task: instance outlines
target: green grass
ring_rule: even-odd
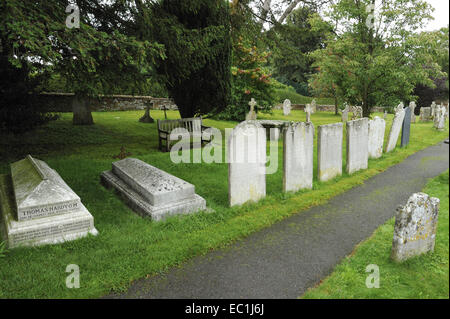
[[[449,171],[429,181],[423,192],[440,199],[440,208],[435,248],[434,252],[415,257],[402,263],[396,263],[390,259],[395,218],[393,218],[377,229],[371,237],[359,245],[352,254],[344,259],[335,269],[332,274],[323,281],[318,287],[311,289],[304,294],[303,298],[311,299],[322,298],[408,298],[412,299],[423,298],[449,298]],[[365,287],[365,281],[368,274],[365,270],[368,264],[375,264],[379,266],[380,272],[380,288],[369,288]]]
[[[137,122],[143,112],[127,112],[99,112],[93,114],[96,125],[87,127],[71,125],[71,114],[63,114],[61,119],[20,137],[2,136],[0,140],[0,173],[9,173],[9,163],[20,159],[29,153],[45,161],[60,174],[67,183],[80,197],[95,219],[95,225],[100,233],[97,237],[89,237],[59,245],[11,249],[0,261],[0,298],[65,298],[98,297],[113,291],[124,291],[133,280],[163,272],[193,257],[227,245],[235,241],[291,215],[313,206],[325,203],[332,197],[360,184],[365,180],[395,164],[417,151],[442,140],[448,136],[448,126],[444,132],[438,132],[432,128],[432,123],[418,123],[412,125],[410,146],[399,148],[379,159],[369,161],[369,169],[348,176],[347,174],[326,183],[319,183],[315,177],[313,190],[287,194],[282,192],[282,143],[279,144],[279,165],[277,173],[267,176],[267,197],[259,202],[232,208],[228,208],[227,164],[173,164],[168,153],[159,153],[156,124],[146,124]],[[197,193],[206,199],[207,203],[216,212],[174,217],[162,222],[155,222],[139,217],[120,200],[113,192],[102,187],[99,182],[100,173],[111,168],[112,157],[119,153],[121,145],[133,156],[162,169],[195,185]],[[65,285],[67,264],[79,264],[81,277],[81,289],[67,289]],[[315,126],[340,121],[340,117],[329,113],[318,113],[311,115]],[[271,116],[261,114],[261,118],[268,118],[305,121],[305,112],[294,111],[286,118],[279,109]],[[235,122],[205,120],[205,124],[222,129],[236,126]],[[152,111],[153,118],[163,118],[163,111]],[[171,119],[179,116],[177,112],[167,112]],[[392,119],[389,114],[386,136]]]

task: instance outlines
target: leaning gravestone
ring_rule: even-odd
[[[227,158],[229,173],[228,172],[229,202],[230,206],[243,204],[249,201],[257,201],[266,196],[266,184],[265,180],[266,160],[266,135],[264,127],[256,121],[246,121],[237,125],[233,130],[227,141]]]
[[[80,199],[58,174],[44,162],[29,155],[24,159],[11,164],[11,175],[0,175],[0,203],[5,229],[6,242],[9,248],[21,246],[33,246],[45,244],[55,244],[87,236],[88,234],[97,235],[98,233],[94,226],[94,219],[82,203]]]
[[[287,116],[290,114],[291,110],[291,101],[289,99],[285,99],[284,103],[283,104],[283,113],[286,117]]]
[[[436,233],[439,209],[440,202],[438,198],[434,198],[424,193],[414,193],[408,200],[407,204],[403,207],[399,207],[396,212],[391,258],[396,261],[403,261],[407,259],[430,251],[434,251]]]
[[[385,152],[387,153],[395,149],[398,139],[403,122],[405,116],[405,112],[403,108],[403,103],[400,103],[397,107],[395,111],[395,113],[392,125],[390,130]]]
[[[285,192],[290,191],[297,191],[301,189],[311,189],[313,182],[313,150],[314,128],[313,123],[296,122],[298,123],[290,123],[285,130],[284,134],[283,173],[283,189]]]
[[[368,152],[369,158],[378,158],[382,156],[384,139],[386,122],[382,119],[377,116],[373,118],[375,119],[369,121],[368,127],[368,135],[369,133],[368,142]]]
[[[411,114],[412,112],[410,107],[406,107],[404,110],[405,112],[404,119],[402,124],[401,143],[401,147],[404,147],[408,145],[409,144],[410,136],[411,116]]]
[[[347,155],[346,170],[349,175],[359,170],[367,169],[368,165],[368,118],[361,118],[363,119],[354,120],[347,122],[347,132],[346,139]]]
[[[112,170],[101,173],[101,181],[104,186],[114,188],[134,211],[145,217],[151,217],[151,219],[157,221],[162,220],[171,215],[193,213],[206,209],[206,201],[201,197],[195,193],[195,186],[183,180],[135,158],[128,158],[112,163]]]
[[[342,150],[343,128],[343,123],[335,123],[333,124],[323,125],[318,127],[318,179],[321,181],[326,181],[342,174]]]
[[[411,101],[409,105],[409,106],[411,110],[411,123],[415,123],[416,121],[416,117],[414,111],[415,113],[416,103],[413,101]]]

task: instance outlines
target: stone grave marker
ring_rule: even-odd
[[[411,116],[411,114],[412,112],[410,107],[407,107],[404,109],[405,113],[404,119],[402,124],[401,143],[401,147],[404,147],[408,145],[409,144],[410,136]]]
[[[287,116],[290,114],[291,110],[291,101],[289,99],[285,99],[283,105],[283,113],[286,117]]]
[[[395,222],[391,256],[392,259],[400,262],[421,254],[434,251],[436,233],[440,202],[438,198],[434,198],[424,193],[414,193],[408,200],[406,205],[397,209],[395,217]]]
[[[363,118],[361,119],[353,120],[347,122],[347,133],[346,137],[347,143],[346,142],[347,153],[346,170],[349,175],[359,170],[367,169],[368,165],[368,130],[368,118]]]
[[[342,118],[342,122],[346,122],[348,121],[349,105],[346,103],[344,103],[345,107],[342,111],[341,118]]]
[[[286,128],[284,133],[283,174],[283,189],[285,192],[292,191],[297,191],[301,189],[311,189],[313,185],[313,150],[314,128],[313,123],[298,122],[296,123],[290,123]]]
[[[446,114],[446,109],[443,105],[436,107],[436,112],[435,116],[437,117],[437,121],[436,128],[441,131],[444,130],[445,126]]]
[[[411,110],[411,123],[415,123],[416,121],[416,116],[414,112],[415,112],[416,104],[414,101],[411,101],[409,105],[409,106]]]
[[[383,150],[384,137],[385,133],[386,121],[375,115],[374,119],[369,121],[368,128],[369,126],[368,133],[369,137],[368,138],[368,152],[369,158],[378,158],[382,156]]]
[[[247,104],[250,106],[250,110],[246,117],[246,120],[256,120],[257,118],[256,112],[255,112],[254,108],[257,104],[257,103],[254,98],[251,98],[251,101]]]
[[[431,121],[432,118],[431,113],[431,108],[429,107],[421,107],[420,110],[420,121],[423,122],[427,122]]]
[[[94,226],[94,219],[82,203],[80,199],[59,175],[56,171],[52,169],[44,162],[29,155],[24,159],[11,164],[11,175],[0,175],[0,203],[5,229],[6,242],[9,248],[21,246],[34,246],[46,244],[55,244],[87,236],[88,234],[97,235],[97,231]]]
[[[397,107],[395,111],[395,113],[392,125],[390,130],[388,139],[385,152],[387,153],[395,149],[403,122],[405,116],[405,112],[403,108],[403,103],[400,103]]]
[[[383,116],[383,118],[386,122],[387,116],[387,110],[385,110]]]
[[[172,215],[193,213],[206,209],[206,201],[201,197],[195,193],[195,186],[183,180],[157,168],[138,159],[132,158],[128,158],[112,163],[112,170],[101,173],[101,181],[103,185],[109,188],[114,188],[118,193],[133,210],[144,217],[151,217],[152,220],[158,221]]]
[[[318,179],[321,181],[326,181],[342,174],[342,150],[343,128],[343,123],[333,123],[335,124],[322,125],[318,127]]]
[[[430,107],[430,117],[433,118],[434,118],[436,110],[437,105],[436,105],[435,101],[433,101]]]
[[[227,145],[228,178],[229,196],[229,206],[240,205],[250,201],[257,201],[266,196],[266,184],[265,180],[266,162],[266,135],[264,127],[256,121],[247,121],[239,123],[228,138]]]
[[[312,108],[311,104],[306,104],[304,111],[305,111],[306,115],[306,121],[307,123],[311,122],[311,118]]]
[[[311,102],[311,114],[314,113],[318,112],[317,111],[317,104],[315,99],[314,98]]]

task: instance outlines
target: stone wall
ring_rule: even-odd
[[[116,111],[139,110],[143,110],[146,108],[147,104],[153,102],[154,104],[152,109],[163,109],[165,104],[167,109],[174,110],[178,109],[175,103],[170,98],[157,98],[149,96],[114,95],[101,96],[92,99],[91,106],[92,111]],[[47,111],[52,112],[72,112],[72,100],[75,94],[71,93],[42,93],[39,97],[46,106]]]

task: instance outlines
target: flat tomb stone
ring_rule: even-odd
[[[35,246],[47,244],[55,244],[73,240],[87,236],[88,234],[97,235],[98,233],[94,226],[94,218],[81,203],[75,208],[70,211],[62,214],[19,221],[15,220],[16,211],[11,178],[9,175],[0,175],[0,210],[3,217],[0,227],[9,249],[21,246]]]
[[[141,216],[148,217],[156,221],[162,220],[171,215],[184,214],[191,213],[206,209],[206,201],[201,197],[195,193],[195,186],[183,180],[135,158],[127,158],[112,164],[112,170],[101,173],[101,181],[103,185],[109,188],[114,188],[130,207]]]
[[[438,198],[434,198],[424,193],[414,193],[408,200],[406,205],[397,209],[395,217],[395,222],[391,258],[396,261],[403,261],[410,258],[425,253],[434,251],[439,210],[440,202]]]
[[[15,206],[17,213],[17,219],[20,221],[67,213],[82,206],[80,199],[63,180],[56,171],[52,169],[44,162],[28,155],[25,159],[19,161],[11,164],[11,175],[14,192]]]

